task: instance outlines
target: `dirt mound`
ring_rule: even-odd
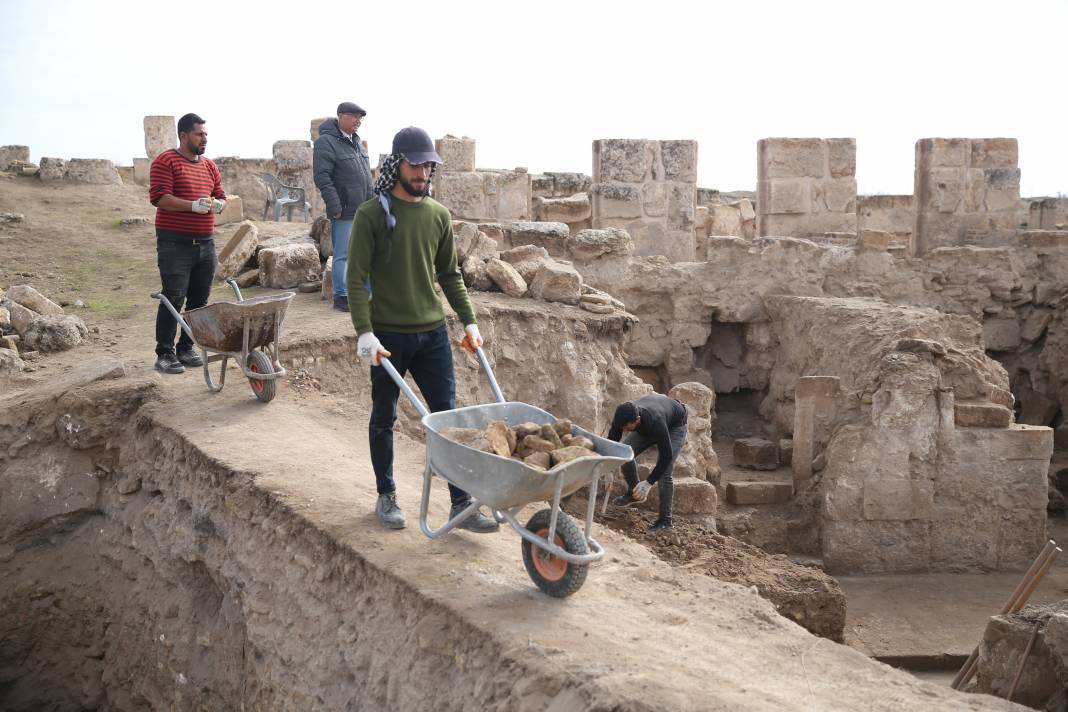
[[[596,523],[628,536],[649,548],[661,559],[680,568],[701,572],[717,579],[754,587],[760,595],[771,602],[779,613],[818,635],[842,642],[846,615],[846,598],[836,580],[818,569],[796,564],[783,555],[774,555],[730,537],[722,535],[702,524],[676,518],[672,529],[652,536],[646,533],[657,514],[635,509],[610,506],[602,517],[599,504]],[[586,499],[579,494],[569,499],[564,508],[581,521],[585,517]]]

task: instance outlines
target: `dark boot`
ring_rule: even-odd
[[[671,529],[673,525],[670,520],[665,520],[659,517],[656,521],[647,531],[648,535],[654,535],[666,529]]]
[[[168,374],[180,374],[185,372],[185,368],[173,353],[165,353],[159,355],[154,366],[157,371]]]
[[[650,534],[665,528],[671,528],[672,522],[673,478],[669,472],[658,481],[659,491],[659,516],[657,521],[650,530]]]

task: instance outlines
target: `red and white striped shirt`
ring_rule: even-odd
[[[155,229],[177,232],[196,237],[207,237],[214,234],[214,212],[202,213],[172,211],[157,206],[163,196],[169,194],[182,200],[195,201],[203,197],[222,199],[226,197],[221,185],[221,176],[218,168],[212,160],[201,155],[197,161],[190,161],[173,148],[160,154],[152,162],[150,172],[150,202],[157,207]]]

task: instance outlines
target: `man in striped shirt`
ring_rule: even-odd
[[[152,161],[150,175],[150,201],[156,208],[157,259],[162,285],[162,292],[178,311],[206,306],[217,263],[214,241],[214,214],[220,213],[226,204],[220,173],[213,161],[204,156],[207,140],[204,120],[191,112],[181,117],[177,124],[179,148],[163,152]],[[175,347],[176,320],[161,302],[156,318],[156,371],[173,374],[185,372],[185,366],[196,367],[204,365],[201,356],[195,352],[191,338],[183,331]]]

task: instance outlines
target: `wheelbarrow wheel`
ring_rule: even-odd
[[[528,574],[541,591],[551,596],[562,598],[575,593],[583,584],[587,576],[588,564],[576,564],[568,562],[523,539],[521,545],[524,564]],[[560,512],[557,521],[554,543],[569,553],[582,555],[588,553],[587,543],[583,532],[578,523],[564,512]],[[544,509],[535,513],[527,523],[526,528],[536,535],[544,539],[548,537],[552,509]]]
[[[251,388],[257,399],[263,402],[269,402],[276,396],[277,384],[276,380],[263,380],[248,378]],[[251,372],[268,374],[274,372],[270,359],[262,351],[254,350],[249,353],[247,359],[247,367]]]

